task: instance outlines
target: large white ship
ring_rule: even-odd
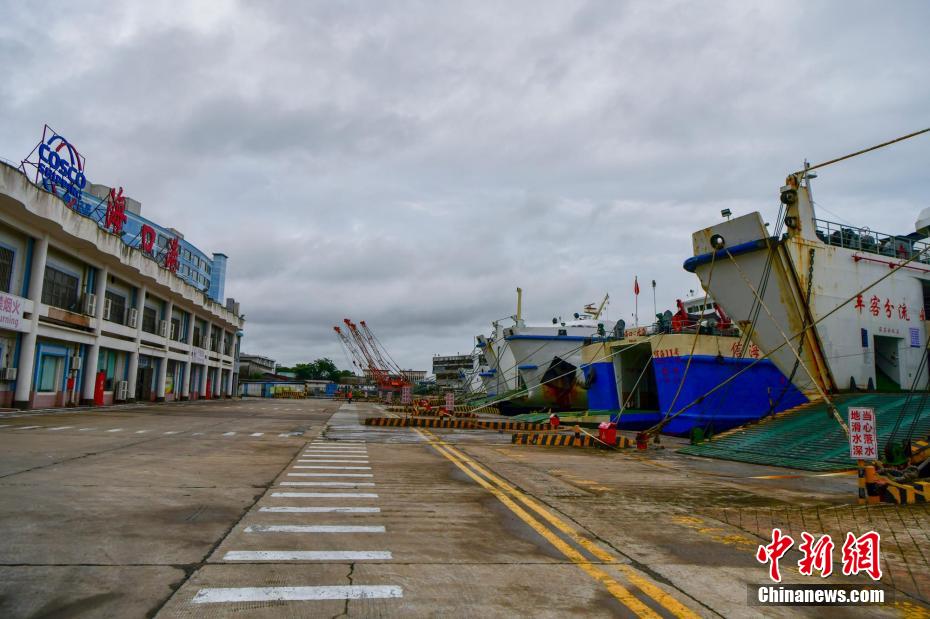
[[[694,256],[684,263],[686,269],[696,274],[715,300],[799,390],[810,398],[843,390],[924,389],[927,385],[927,371],[922,361],[927,343],[928,324],[926,320],[930,295],[930,208],[921,214],[912,233],[894,235],[819,219],[811,193],[811,175],[807,170],[790,175],[781,189],[784,234],[770,232],[761,213],[755,212],[701,230],[693,234]]]
[[[495,321],[492,325],[491,336],[477,335],[477,347],[482,352],[487,363],[487,367],[479,375],[481,379],[485,393],[489,396],[499,396],[517,389],[517,368],[513,353],[508,342],[504,339],[505,326],[499,321]],[[523,325],[522,319],[515,319],[514,326],[518,327]]]
[[[607,296],[597,310],[589,305],[584,314],[575,314],[573,320],[564,321],[554,317],[551,324],[539,325],[518,325],[504,330],[504,338],[509,345],[518,373],[518,389],[525,390],[529,400],[536,404],[556,407],[562,410],[573,408],[587,408],[586,379],[581,366],[581,351],[585,344],[607,340],[614,337],[615,322],[600,318],[607,300]]]

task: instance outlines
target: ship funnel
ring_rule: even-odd
[[[930,206],[921,211],[915,224],[915,230],[925,238],[930,236]]]

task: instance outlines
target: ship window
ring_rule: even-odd
[[[559,329],[558,331],[558,335],[561,336],[567,336],[567,330],[565,329]]]

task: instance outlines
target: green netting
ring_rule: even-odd
[[[544,413],[526,413],[509,417],[510,420],[517,421],[522,421],[532,423],[539,423],[548,420],[549,416],[548,412]]]
[[[849,457],[848,438],[830,414],[825,403],[815,403],[760,423],[726,433],[711,441],[682,448],[679,453],[736,461],[814,471],[830,471],[854,468],[856,462]],[[880,455],[906,399],[906,394],[851,394],[836,397],[834,400],[845,420],[848,406],[872,406],[876,412]],[[901,424],[898,439],[908,430],[915,416],[921,417],[915,428],[914,437],[926,436],[930,429],[930,411],[920,410],[913,399]]]

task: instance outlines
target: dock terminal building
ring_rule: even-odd
[[[19,167],[0,161],[0,407],[35,408],[108,404],[132,401],[164,401],[233,396],[237,381],[237,357],[244,322],[236,302],[223,297],[227,258],[224,253],[207,254],[184,239],[182,233],[141,216],[141,204],[123,195],[122,190],[88,183],[84,173],[84,159],[67,140],[47,128],[41,143]]]

